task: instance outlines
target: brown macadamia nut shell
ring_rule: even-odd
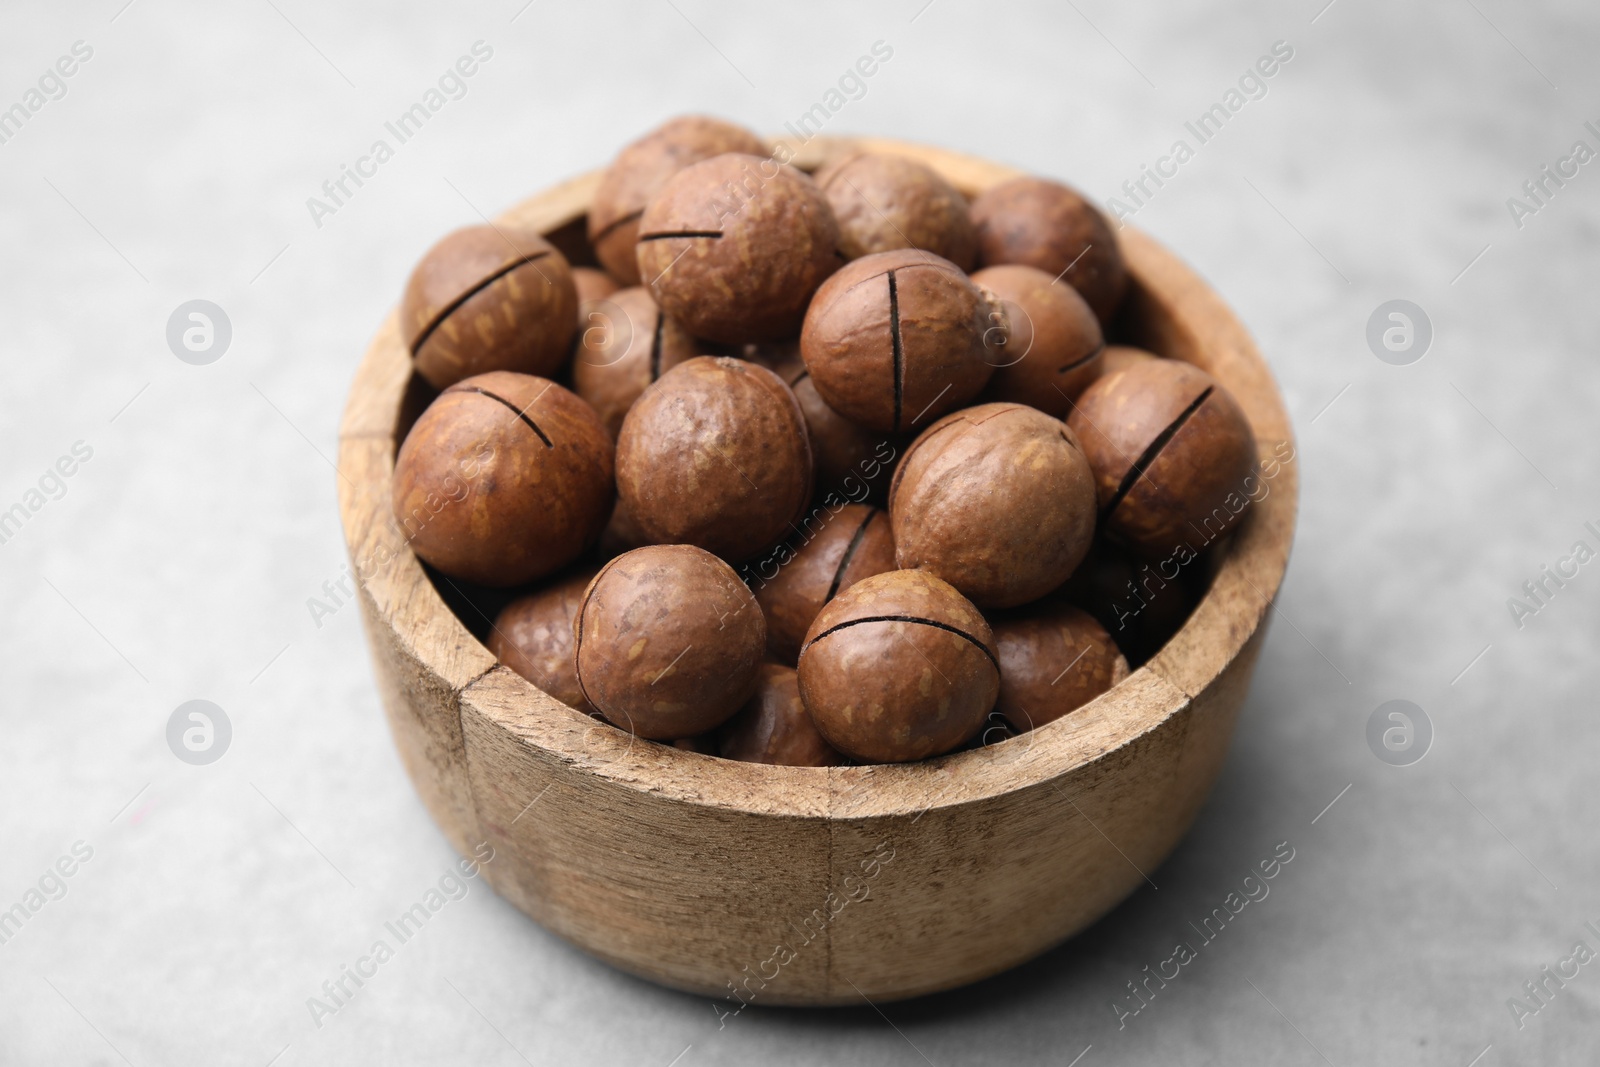
[[[918,429],[976,397],[988,380],[1003,348],[1005,313],[955,265],[927,252],[903,250],[872,254],[853,261],[824,282],[807,312],[801,334],[801,353],[818,394],[832,409],[863,427],[883,433]]]
[[[1118,543],[1102,538],[1056,595],[1094,616],[1111,636],[1130,664],[1136,666],[1146,661],[1166,643],[1184,623],[1205,585],[1204,563],[1192,560],[1174,569],[1171,564],[1164,567],[1140,559]]]
[[[863,762],[905,762],[953,751],[981,728],[998,695],[999,670],[990,627],[976,608],[947,583],[924,571],[900,570],[865,578],[827,604],[808,630],[799,661],[798,676],[802,698],[820,733],[837,751]]]
[[[1247,417],[1228,391],[1202,369],[1174,360],[1152,359],[1102,377],[1083,394],[1069,420],[1094,471],[1099,505],[1107,534],[1148,556],[1166,556],[1186,548],[1190,558],[1233,527],[1247,509],[1256,462],[1256,443]]]
[[[572,369],[573,390],[593,407],[614,438],[620,430],[625,414],[647,387],[667,371],[699,354],[696,342],[676,321],[662,314],[646,288],[632,286],[588,306],[588,323],[581,333]]]
[[[1120,304],[1128,286],[1128,275],[1115,232],[1105,217],[1079,193],[1063,184],[1035,177],[1018,177],[994,186],[973,200],[970,211],[978,234],[980,264],[984,266],[1013,263],[1034,266],[1053,277],[1063,276],[1083,297],[1104,326]]]
[[[1089,550],[1095,527],[1095,483],[1091,467],[1066,424],[1036,409],[1018,404],[984,404],[946,416],[918,438],[901,462],[891,488],[890,512],[899,566],[929,569],[982,607],[1010,607],[1039,598],[1063,583]]]
[[[1100,362],[1099,375],[1106,376],[1129,367],[1136,363],[1160,358],[1152,353],[1132,346],[1108,344],[1105,348]]]
[[[580,311],[579,328],[582,329],[586,321],[582,313],[585,305],[603,300],[623,288],[610,274],[603,270],[588,267],[574,266],[571,270]]]
[[[1099,376],[1105,344],[1099,322],[1077,291],[1063,281],[1057,281],[1036,268],[1016,263],[985,268],[972,276],[973,282],[1007,303],[1008,332],[1000,362],[983,393],[983,400],[1026,404],[1064,420],[1076,398]]]
[[[623,553],[650,543],[647,537],[640,531],[627,510],[626,504],[618,497],[615,502],[610,519],[603,531],[596,548],[596,558],[603,562]]]
[[[577,318],[577,293],[566,258],[537,232],[514,227],[485,225],[465,228],[447,235],[425,254],[410,276],[400,305],[400,328],[419,375],[441,390],[465,378],[493,371],[511,371],[548,377],[558,373],[567,358]]]
[[[699,735],[723,723],[753,696],[766,644],[765,623],[757,603],[731,567],[706,551],[687,545],[651,545],[629,552],[607,563],[588,586],[575,625],[575,668],[584,697],[612,724],[646,738],[669,740]]]
[[[681,751],[690,752],[713,757],[718,756],[718,739],[715,731],[686,738],[675,739],[670,742],[672,747]]]
[[[693,544],[732,561],[743,561],[780,541],[806,509],[812,486],[812,461],[802,413],[791,391],[775,374],[753,363],[730,357],[697,357],[672,369],[643,393],[624,420],[617,444],[618,491],[639,530],[657,544]]]
[[[1043,609],[992,623],[1001,676],[996,710],[1018,731],[1031,730],[1066,715],[1104,693],[1127,677],[1130,666],[1102,625],[1086,612],[1065,603],[1054,603]]]
[[[624,285],[639,285],[640,279],[635,246],[639,230],[639,221],[648,202],[675,173],[691,164],[729,152],[763,155],[767,150],[765,143],[751,131],[715,118],[691,115],[674,118],[623,148],[601,178],[588,214],[588,237],[600,262]]]
[[[777,340],[728,344],[701,339],[702,354],[740,358],[764,367],[777,373],[787,381],[786,373],[782,368],[799,363],[799,343],[798,336]]]
[[[884,499],[894,463],[905,442],[901,436],[874,432],[851,422],[828,405],[818,392],[797,352],[794,357],[773,368],[790,387],[802,409],[813,454],[815,474],[815,496],[819,501]]]
[[[756,695],[722,728],[717,752],[725,759],[784,766],[825,767],[843,764],[845,758],[830,746],[817,730],[800,697],[797,673],[793,668],[768,662],[760,667]]]
[[[674,175],[650,202],[641,219],[637,247],[639,272],[660,306],[694,335],[727,344],[782,339],[797,334],[813,292],[840,265],[837,225],[826,199],[807,175],[769,158],[731,153],[693,164]]]
[[[392,499],[395,518],[417,555],[447,575],[495,587],[513,586],[548,574],[573,561],[596,542],[608,519],[614,498],[613,446],[602,424],[589,406],[571,392],[541,377],[494,371],[452,385],[421,414],[404,441],[396,458]]]
[[[950,183],[925,164],[900,156],[862,152],[832,161],[816,172],[815,181],[830,203],[840,227],[840,249],[849,260],[877,252],[911,248],[929,251],[970,272],[976,259],[977,239],[966,200]]]
[[[749,578],[767,621],[769,655],[781,663],[792,664],[797,660],[805,634],[821,609],[831,599],[863,578],[896,569],[894,546],[887,513],[875,508],[851,503],[830,514],[826,508],[806,517],[796,538],[779,549],[770,560],[777,572],[767,580],[767,567],[755,565]]]
[[[506,605],[495,619],[486,645],[497,660],[553,697],[586,714],[594,712],[578,684],[574,659],[574,621],[582,603],[583,594],[597,570],[589,566],[546,588],[519,598]]]

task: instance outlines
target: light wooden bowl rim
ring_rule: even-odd
[[[396,553],[387,565],[356,577],[418,663],[450,682],[463,704],[471,700],[473,687],[493,673],[495,687],[521,686],[524,707],[507,714],[499,700],[472,701],[473,707],[524,743],[641,793],[691,806],[770,816],[847,819],[906,816],[1051,785],[1159,727],[1213,683],[1261,626],[1284,575],[1294,527],[1297,487],[1290,422],[1265,361],[1224,302],[1184,264],[1141,231],[1125,226],[1118,235],[1136,284],[1165,302],[1180,331],[1205,323],[1206,348],[1185,355],[1217,377],[1237,397],[1252,424],[1263,456],[1292,457],[1232,541],[1208,592],[1179,633],[1154,657],[1113,690],[1061,720],[999,744],[911,764],[829,768],[793,768],[735,763],[648,742],[584,717],[493,662],[492,657],[440,597],[414,554],[406,547],[388,511],[393,448],[386,463],[356,463],[362,486],[341,477],[342,513],[351,556],[386,541]],[[347,471],[346,454],[378,439],[392,443],[411,375],[410,360],[392,311],[372,342],[355,377],[341,425],[341,471]],[[809,169],[846,145],[909,156],[929,164],[969,196],[1022,172],[937,148],[880,138],[818,139],[791,146],[796,164]],[[601,174],[594,171],[535,195],[498,219],[553,233],[584,215]]]

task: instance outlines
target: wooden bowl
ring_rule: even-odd
[[[1240,323],[1207,285],[1151,238],[1129,227],[1119,233],[1133,285],[1111,337],[1202,366],[1232,390],[1254,426],[1262,456],[1283,464],[1233,538],[1204,598],[1166,647],[1112,691],[1061,720],[1003,743],[914,764],[816,769],[739,764],[637,739],[576,712],[497,663],[440,596],[390,515],[391,476],[398,440],[426,399],[391,313],[372,343],[354,381],[340,430],[340,497],[343,522],[383,702],[403,761],[433,818],[463,856],[492,845],[485,876],[498,893],[550,930],[616,967],[681,990],[760,1003],[825,1005],[912,997],[972,982],[1024,962],[1093,923],[1143,882],[1188,829],[1222,764],[1290,552],[1298,490],[1290,425],[1270,372]],[[584,215],[600,175],[595,172],[531,198],[504,217],[538,227],[582,263]],[[970,196],[1017,173],[998,165],[919,145],[869,140],[854,143],[922,159]],[[795,162],[809,170],[842,145],[819,137],[796,149]]]

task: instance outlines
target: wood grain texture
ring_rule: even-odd
[[[393,471],[394,441],[381,437],[358,437],[341,440],[339,460],[341,509],[364,622],[385,709],[400,755],[426,806],[459,852],[469,853],[479,840],[475,807],[470,794],[458,706],[461,690],[496,665],[494,658],[444,606],[391,514],[389,486]]]
[[[341,427],[341,510],[383,701],[402,757],[426,805],[456,848],[495,847],[485,873],[498,892],[554,932],[616,966],[671,986],[741,1002],[820,1005],[896,999],[959,986],[1018,964],[1090,925],[1151,876],[1194,820],[1224,760],[1293,541],[1297,486],[1292,433],[1268,367],[1221,299],[1176,258],[1137,230],[1121,230],[1134,288],[1112,331],[1120,338],[1206,368],[1234,393],[1254,426],[1262,456],[1279,464],[1229,544],[1210,591],[1172,642],[1120,686],[1065,718],[1002,744],[906,766],[789,768],[728,762],[633,738],[559,703],[495,662],[445,605],[388,513],[395,441],[419,402],[392,315],[380,330],[358,372]],[[899,142],[816,140],[791,147],[796,165],[810,170],[853,145],[922,159],[969,196],[1017,172],[993,163]],[[591,173],[533,198],[502,217],[554,235],[576,233],[599,177]]]

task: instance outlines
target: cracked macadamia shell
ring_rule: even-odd
[[[1028,731],[1055,720],[1086,704],[1128,677],[1128,663],[1106,630],[1089,613],[1063,602],[1052,602],[1035,610],[993,620],[993,631],[1001,672],[1000,689],[996,709],[1016,731]]]
[[[402,299],[399,316],[401,331],[419,374],[438,390],[475,375],[499,370],[553,377],[566,362],[576,324],[578,297],[567,259],[537,232],[512,226],[482,225],[457,230],[436,243],[412,270]]]
[[[503,608],[494,621],[487,643],[489,650],[500,662],[550,695],[576,709],[588,713],[594,712],[578,686],[574,656],[574,621],[582,603],[583,594],[597,570],[587,567],[546,588],[514,600]]]
[[[894,546],[887,513],[875,508],[851,503],[831,512],[824,507],[805,517],[796,536],[765,559],[748,567],[747,581],[755,587],[755,594],[767,620],[769,654],[781,663],[794,664],[807,630],[825,603],[863,578],[896,569]]]
[[[801,410],[792,393],[775,374],[756,364],[732,357],[699,357],[679,365],[645,390],[624,419],[617,445],[617,490],[640,533],[656,544],[692,544],[736,562],[753,556],[783,539],[807,506],[812,486],[812,460]]]
[[[954,413],[928,429],[913,444],[898,469],[891,491],[890,513],[899,567],[930,570],[984,608],[1010,607],[1040,598],[1063,583],[1089,550],[1095,530],[1095,485],[1090,465],[1065,423],[1024,404],[983,404]]]
[[[840,265],[837,225],[826,199],[807,175],[773,159],[747,154],[726,154],[689,166],[672,177],[651,200],[640,222],[637,250],[639,273],[664,311],[685,325],[694,336],[732,344],[794,337],[816,288]]]
[[[1258,487],[1255,438],[1245,414],[1227,390],[1202,369],[1171,359],[1150,359],[1102,377],[1083,394],[1068,421],[1078,435],[1093,470],[1103,525],[1108,535],[1149,557],[1175,556],[1181,566],[1238,523]]]
[[[977,608],[946,582],[922,570],[898,570],[862,580],[827,604],[809,629],[799,661],[798,676],[802,699],[822,736],[839,752],[863,762],[885,763],[917,760],[955,750],[980,730],[998,695],[999,673],[991,629]]]
[[[875,432],[850,421],[829,406],[821,397],[797,351],[796,356],[772,368],[790,387],[802,409],[813,454],[816,498],[822,502],[881,500],[885,498],[894,463],[907,442],[902,436]]]
[[[919,429],[977,397],[1002,357],[1005,328],[1004,310],[952,263],[924,251],[902,250],[872,254],[853,261],[824,282],[807,312],[801,334],[801,353],[817,392],[829,406],[854,423],[881,433]]]
[[[709,553],[689,545],[654,545],[630,551],[608,563],[589,584],[575,625],[576,669],[582,692],[593,707],[612,724],[646,738],[668,740],[693,737],[722,724],[754,695],[766,640],[764,619],[752,595],[729,565]]]
[[[585,401],[544,378],[501,371],[477,376],[451,386],[421,414],[405,439],[396,458],[392,499],[395,520],[417,555],[447,575],[494,587],[514,586],[551,573],[574,560],[596,542],[609,517],[614,499],[613,447],[603,425]]]
[[[1101,328],[1091,309],[1073,287],[1029,266],[1013,264],[985,268],[972,276],[972,281],[1006,302],[1008,330],[1000,362],[983,393],[983,400],[1025,403],[1058,418],[1066,418],[1074,400],[1099,376],[1105,346]]]
[[[767,662],[761,666],[756,695],[722,728],[718,752],[723,758],[771,765],[823,767],[841,764],[845,759],[825,741],[816,728],[799,695],[797,673],[793,668]]]
[[[573,390],[593,407],[613,437],[619,432],[625,414],[647,387],[665,373],[699,354],[695,340],[674,320],[662,314],[646,288],[633,286],[587,306],[588,322],[581,333],[572,368]]]
[[[1084,298],[1103,326],[1121,304],[1129,280],[1115,232],[1104,216],[1080,194],[1064,184],[1034,177],[1018,177],[992,187],[973,200],[970,211],[978,234],[980,265],[1021,264],[1036,267],[1052,277],[1063,276]]]
[[[948,260],[963,270],[971,271],[976,255],[977,241],[967,202],[951,184],[926,165],[901,156],[862,152],[831,162],[815,173],[815,181],[829,201],[839,225],[841,252],[851,260],[871,253],[910,248],[925,250]]]
[[[674,118],[623,148],[602,176],[588,214],[587,233],[598,259],[616,279],[628,286],[640,283],[635,247],[640,219],[648,202],[675,173],[691,164],[729,152],[765,154],[767,145],[751,131],[715,118],[691,115]]]

